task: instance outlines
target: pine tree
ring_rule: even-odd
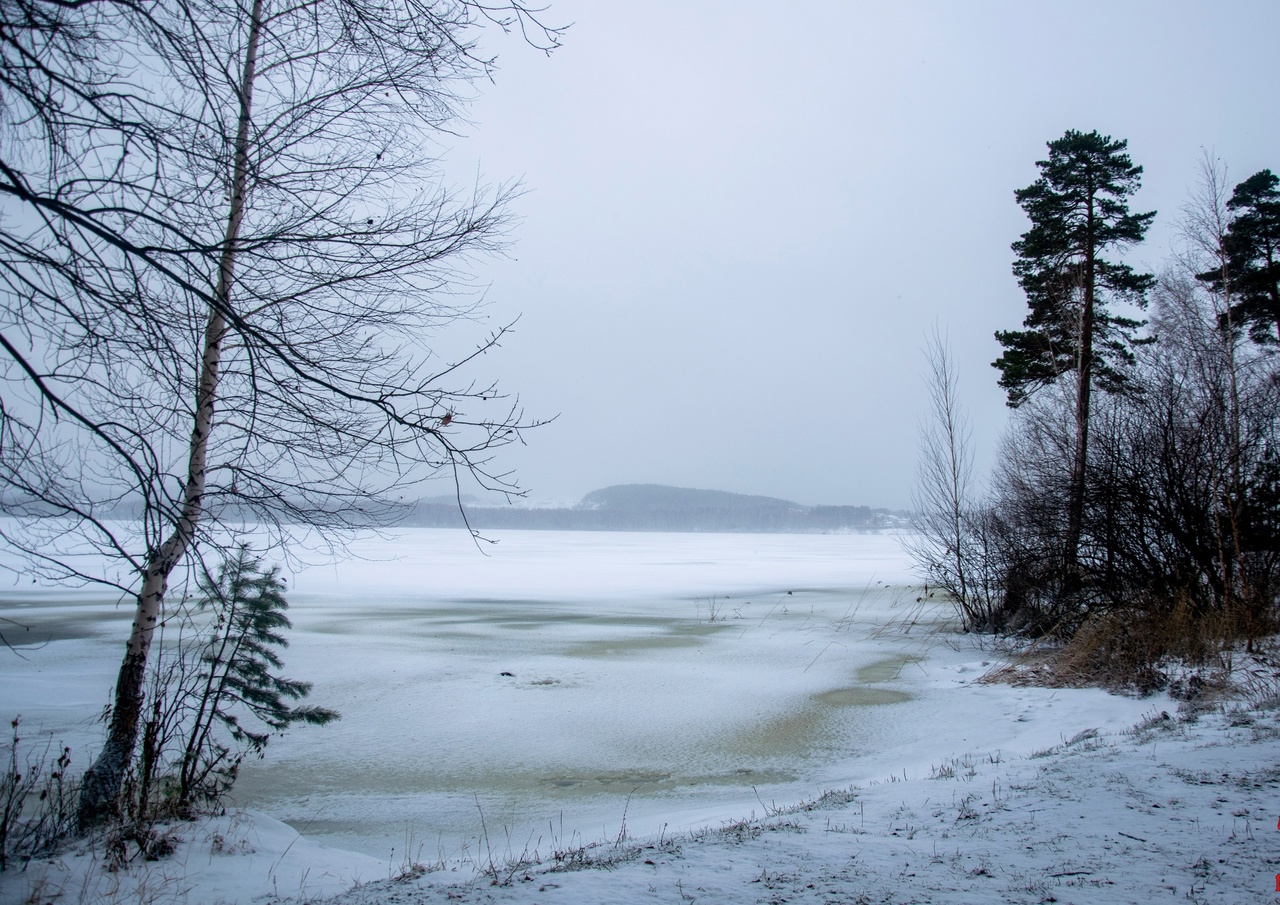
[[[288,646],[282,631],[291,628],[278,567],[265,568],[243,545],[219,567],[216,579],[202,581],[199,609],[212,609],[215,615],[214,630],[201,655],[202,669],[194,707],[196,713],[187,733],[179,779],[179,800],[187,805],[196,797],[214,797],[234,780],[236,769],[246,753],[262,754],[272,732],[280,732],[295,723],[322,725],[337,719],[340,714],[322,707],[296,707],[288,703],[308,696],[312,684],[283,678],[272,672],[283,665],[274,649]],[[214,731],[220,726],[242,750],[235,752]]]
[[[1009,406],[1020,406],[1035,390],[1073,371],[1076,376],[1076,440],[1071,472],[1064,551],[1069,574],[1074,572],[1082,530],[1091,393],[1095,384],[1107,392],[1120,391],[1126,384],[1125,366],[1133,361],[1132,346],[1142,322],[1110,313],[1105,304],[1111,298],[1144,307],[1153,277],[1101,256],[1109,250],[1121,250],[1141,241],[1156,213],[1131,214],[1126,201],[1140,187],[1142,167],[1133,165],[1125,151],[1128,143],[1092,132],[1067,131],[1061,139],[1048,143],[1049,159],[1036,161],[1042,175],[1031,185],[1015,192],[1015,198],[1031,221],[1031,227],[1012,247],[1016,257],[1013,270],[1031,308],[1022,331],[998,331],[996,337],[1006,351],[993,365],[1001,371],[1000,386],[1007,391]]]
[[[1223,238],[1224,268],[1197,275],[1199,279],[1231,301],[1224,324],[1238,330],[1248,329],[1253,340],[1260,345],[1280,344],[1280,178],[1265,168],[1237,185],[1227,206],[1234,215]]]

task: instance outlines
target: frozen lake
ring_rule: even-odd
[[[481,554],[462,532],[415,528],[393,540],[365,538],[342,563],[303,570],[290,578],[292,631],[284,674],[316,683],[309,702],[341,710],[342,720],[328,727],[295,729],[270,743],[266,760],[245,764],[234,799],[279,817],[322,842],[379,856],[435,858],[493,850],[494,857],[617,837],[624,823],[633,836],[679,831],[818,795],[825,789],[922,771],[964,751],[1024,753],[1086,726],[1116,728],[1131,724],[1149,705],[1092,692],[970,685],[983,669],[984,653],[936,634],[950,610],[918,603],[907,557],[890,535],[752,535],[507,532]],[[130,616],[98,596],[19,586],[0,595],[0,615],[32,627],[25,635],[50,642],[1,664],[0,715],[22,713],[28,731],[93,748],[102,730],[92,719],[105,705]]]

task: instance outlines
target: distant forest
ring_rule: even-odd
[[[781,499],[724,492],[646,484],[610,486],[587,494],[577,506],[566,508],[532,508],[512,506],[466,505],[466,518],[474,529],[498,529],[783,533],[829,533],[847,531],[873,531],[907,524],[906,514],[863,506],[807,506]],[[425,527],[457,527],[464,522],[457,503],[436,500],[418,502],[405,523]]]

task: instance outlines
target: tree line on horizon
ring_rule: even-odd
[[[904,514],[863,506],[736,505],[729,503],[671,501],[664,505],[642,506],[584,506],[553,508],[501,506],[468,506],[465,523],[478,530],[496,529],[689,532],[802,533],[867,532],[902,527],[908,520]],[[463,517],[455,503],[422,502],[413,506],[403,523],[420,527],[453,528],[464,525]]]
[[[924,433],[916,503],[922,533],[912,550],[928,581],[953,598],[967,630],[1022,634],[1088,648],[1095,669],[1147,670],[1147,684],[1160,684],[1151,667],[1170,655],[1199,660],[1241,640],[1248,648],[1277,630],[1280,601],[1280,178],[1266,169],[1229,189],[1222,164],[1206,157],[1202,179],[1182,213],[1180,251],[1159,274],[1137,272],[1121,255],[1143,241],[1156,213],[1129,210],[1144,171],[1130,160],[1124,140],[1072,130],[1050,143],[1035,183],[1014,193],[1031,226],[1013,245],[1013,272],[1029,306],[1021,329],[996,332],[1003,354],[993,363],[1013,414],[984,494],[978,492],[967,447],[968,430],[947,343],[936,331],[927,344],[932,411]]]

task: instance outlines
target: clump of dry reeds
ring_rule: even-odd
[[[1089,616],[1067,638],[1044,636],[1013,655],[1010,661],[987,674],[983,681],[1055,687],[1099,687],[1118,692],[1145,695],[1168,689],[1173,696],[1186,700],[1224,694],[1256,683],[1253,669],[1250,681],[1240,685],[1243,677],[1241,655],[1247,655],[1249,664],[1265,656],[1266,642],[1259,642],[1256,615],[1251,609],[1230,607],[1206,610],[1183,600],[1171,603],[1147,602],[1127,609],[1106,611]]]

